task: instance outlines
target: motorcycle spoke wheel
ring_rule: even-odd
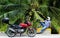
[[[36,30],[34,29],[30,30],[29,29],[27,33],[29,37],[34,37],[36,34]]]

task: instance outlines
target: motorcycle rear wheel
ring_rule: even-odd
[[[17,34],[11,31],[12,30],[7,30],[6,33],[9,37],[13,37]]]

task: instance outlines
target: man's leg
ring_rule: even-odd
[[[46,25],[42,22],[39,23],[43,26],[43,27],[41,31],[39,32],[42,33],[43,33],[46,28],[47,28]],[[38,34],[39,34],[39,33],[38,32]]]
[[[47,27],[45,25],[40,32],[41,33],[45,32],[44,31]]]

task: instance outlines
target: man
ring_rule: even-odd
[[[49,27],[51,22],[50,19],[50,17],[47,17],[47,19],[43,21],[40,21],[40,23],[43,27],[40,32],[41,33],[43,33],[45,29]]]

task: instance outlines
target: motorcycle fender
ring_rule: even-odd
[[[15,30],[11,28],[8,29],[12,31],[15,32]]]

